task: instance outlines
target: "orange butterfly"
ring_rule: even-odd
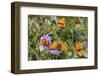
[[[58,26],[62,28],[65,27],[65,18],[60,18],[62,19],[58,20]]]
[[[59,41],[57,42],[55,41],[49,45],[50,50],[51,49],[54,49],[62,51],[68,51],[69,50],[67,45],[62,42],[63,41]]]

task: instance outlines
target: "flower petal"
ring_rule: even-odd
[[[54,55],[59,55],[61,52],[57,50],[50,50],[50,53]]]

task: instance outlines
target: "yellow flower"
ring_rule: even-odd
[[[86,53],[85,50],[79,50],[81,51],[77,51],[77,55],[80,57],[84,57]]]
[[[86,53],[87,52],[83,49],[85,49],[83,43],[80,43],[80,42],[75,45],[77,55],[80,57],[84,57]]]
[[[75,47],[77,50],[82,49],[84,48],[82,43],[78,42],[80,43],[76,43],[75,46]]]
[[[62,28],[65,27],[65,18],[60,18],[62,19],[58,20],[58,26]]]
[[[54,41],[54,42],[50,44],[52,45],[49,45],[50,50],[51,49],[55,49],[61,51],[68,51],[69,50],[68,45],[64,44],[64,42],[62,41]]]

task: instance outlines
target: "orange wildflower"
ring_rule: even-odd
[[[75,46],[77,54],[79,57],[84,57],[85,55],[84,45],[83,44],[79,42],[79,44],[78,42]]]

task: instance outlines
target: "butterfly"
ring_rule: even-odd
[[[68,46],[61,41],[57,41],[59,42],[55,41],[53,42],[49,45],[49,49],[53,49],[61,51],[68,51],[69,50]]]
[[[62,19],[58,20],[58,26],[62,28],[66,27],[65,26],[65,18],[60,18]]]

